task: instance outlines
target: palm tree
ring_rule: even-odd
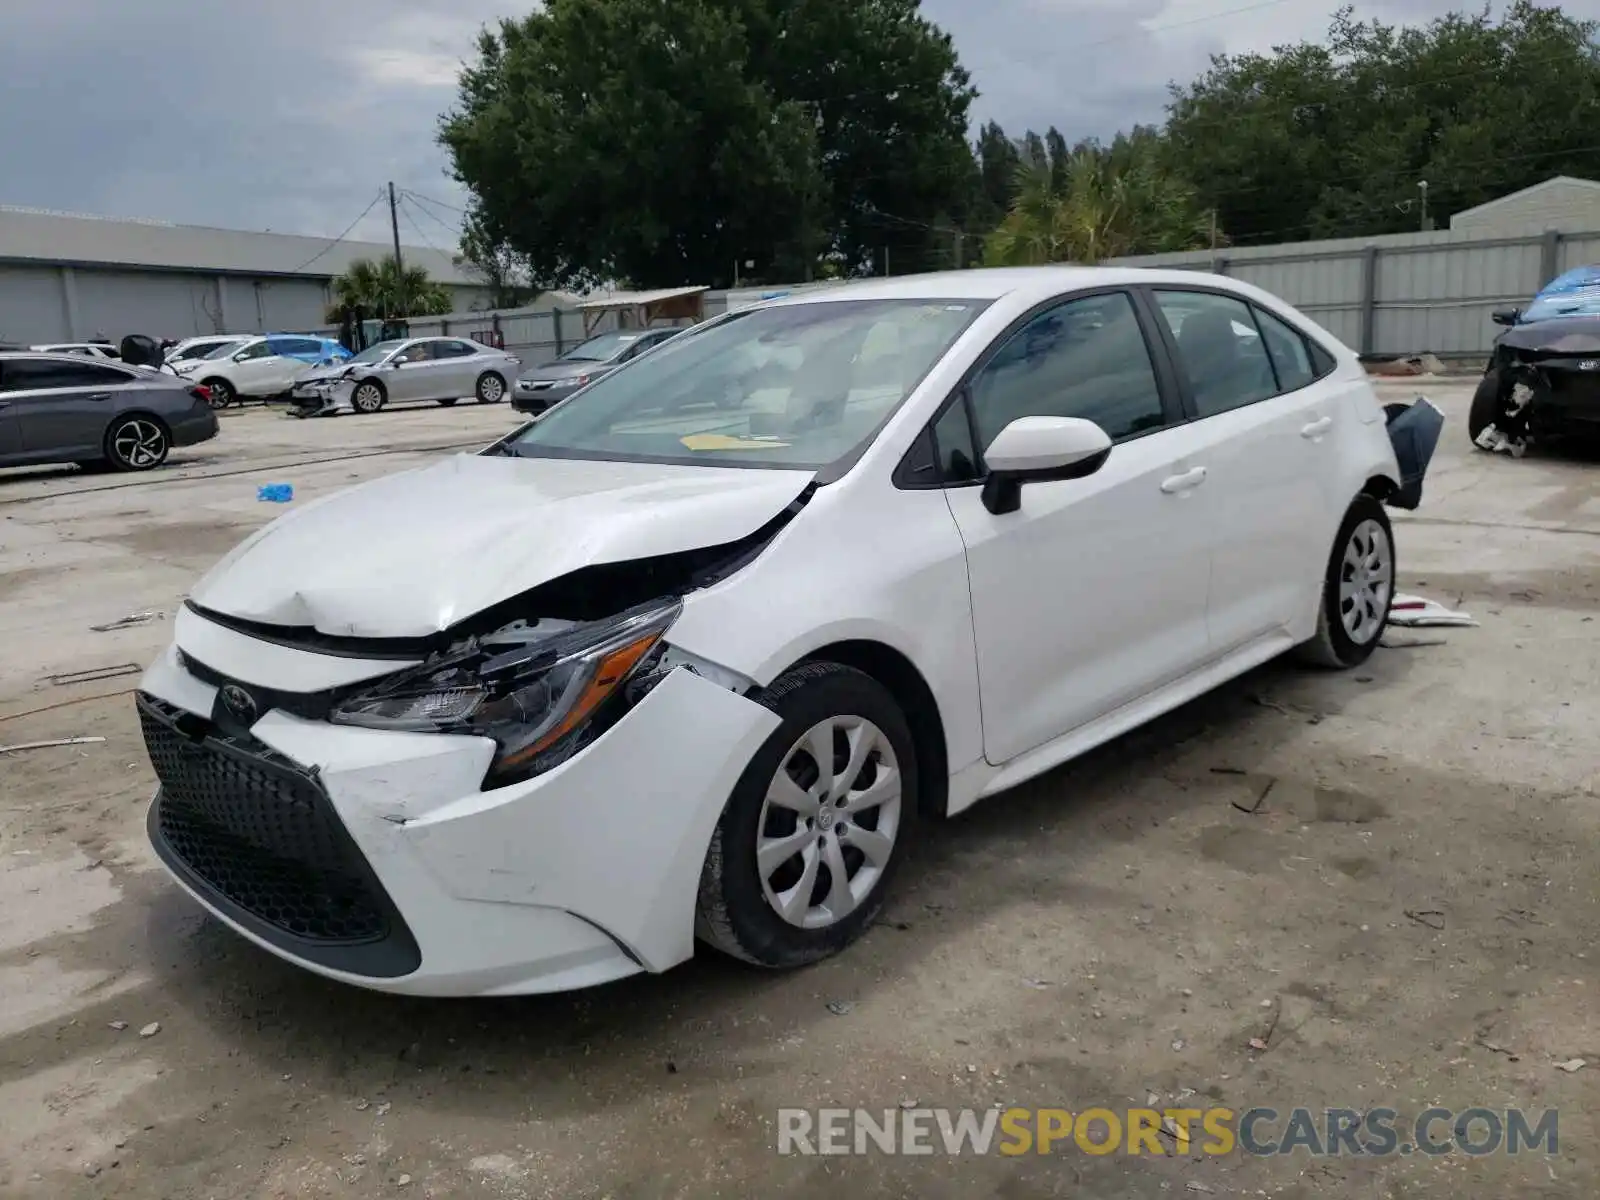
[[[358,259],[351,262],[344,273],[333,281],[334,300],[328,311],[327,320],[336,324],[359,310],[369,316],[376,315],[389,319],[445,313],[451,310],[453,303],[448,288],[431,280],[425,268],[410,265],[401,270],[393,255],[386,255],[375,263],[369,259]]]
[[[1059,262],[1093,263],[1120,256],[1202,248],[1212,243],[1210,216],[1198,206],[1193,189],[1186,182],[1161,169],[1149,153],[1117,154],[1089,145],[1072,153],[1059,176],[1054,178],[1049,163],[1024,160],[1020,167],[1016,198],[1010,211],[985,244],[985,260],[988,265],[1026,265]]]

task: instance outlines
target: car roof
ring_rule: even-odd
[[[83,356],[75,354],[21,349],[23,350],[0,350],[0,361],[24,359],[43,359],[81,366],[85,361]],[[133,365],[119,360],[113,360],[97,361],[95,365],[118,367],[129,370],[135,369]],[[52,343],[57,346],[62,343]]]
[[[1221,284],[1238,291],[1238,281],[1193,270],[1104,266],[1061,266],[1048,266],[974,269],[851,281],[764,301],[763,306],[780,306],[849,300],[892,299],[967,299],[992,301],[1015,295],[1043,300],[1065,291],[1090,287],[1161,283]]]

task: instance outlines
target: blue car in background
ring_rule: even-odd
[[[287,395],[301,376],[319,367],[345,362],[352,353],[336,340],[318,336],[299,334],[266,334],[224,346],[204,358],[180,363],[176,369],[179,375],[206,388],[213,408],[224,408],[246,399],[265,400]]]
[[[1506,328],[1495,340],[1488,366],[1472,401],[1468,422],[1469,435],[1477,448],[1519,455],[1532,438],[1568,435],[1600,435],[1600,266],[1592,265],[1570,270],[1548,283],[1525,308],[1495,311],[1492,320]]]

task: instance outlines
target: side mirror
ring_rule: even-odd
[[[241,351],[232,356],[231,361],[237,363],[241,363],[247,360],[247,357],[246,353]]]
[[[1016,419],[999,432],[983,455],[989,473],[981,496],[988,511],[998,516],[1019,509],[1022,483],[1076,479],[1088,476],[1101,469],[1114,448],[1109,435],[1097,423],[1081,418],[1033,416]]]
[[[1515,324],[1520,316],[1520,309],[1503,309],[1491,312],[1491,319],[1495,324],[1503,326],[1511,326]]]

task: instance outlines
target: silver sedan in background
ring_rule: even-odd
[[[507,397],[509,380],[514,379],[522,364],[511,354],[462,337],[424,337],[379,342],[345,362],[316,369],[297,379],[291,397],[291,415],[318,416],[342,412],[373,413],[392,402],[426,400],[449,406],[464,397],[474,397],[480,403],[496,403]]]

